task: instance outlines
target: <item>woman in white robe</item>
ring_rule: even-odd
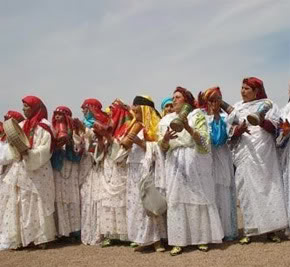
[[[0,203],[1,214],[4,211],[5,224],[2,224],[2,228],[0,232],[0,249],[13,249],[27,246],[31,243],[38,245],[46,243],[55,239],[56,232],[54,219],[53,215],[54,211],[54,202],[55,196],[53,176],[50,160],[52,149],[51,145],[52,139],[52,134],[49,123],[47,120],[47,111],[42,101],[36,97],[30,96],[23,99],[23,110],[27,120],[20,123],[30,142],[30,147],[26,152],[21,155],[8,144],[3,145],[2,155],[0,164],[12,164],[5,176],[3,182],[9,185],[9,197],[6,203]]]
[[[244,231],[245,236],[240,241],[241,245],[250,243],[250,236],[260,235],[266,233],[270,233],[267,238],[274,242],[280,242],[280,239],[273,232],[286,228],[288,224],[284,200],[282,178],[274,138],[276,128],[279,121],[279,111],[276,105],[267,98],[262,81],[254,77],[243,79],[241,93],[243,100],[234,105],[234,110],[230,115],[230,120],[236,121],[240,125],[234,127],[232,141],[234,142],[233,155],[234,164],[236,168],[235,177],[237,192],[237,196],[240,202],[240,207],[243,215]],[[255,126],[246,122],[248,115],[254,113],[264,105],[265,101],[269,102],[274,106],[267,112],[265,118],[261,117],[260,125]]]
[[[73,140],[73,128],[72,111],[67,107],[61,106],[56,108],[53,114],[52,123],[56,138],[56,147],[51,159],[52,166],[54,170],[55,187],[56,195],[56,220],[58,237],[71,237],[70,241],[78,240],[81,227],[80,200],[79,181],[79,172],[81,155],[77,153],[76,147],[80,151],[79,144],[75,144]]]
[[[105,239],[102,243],[102,247],[106,247],[112,245],[114,241],[112,240],[116,240],[128,241],[127,225],[127,196],[126,192],[128,171],[127,159],[126,155],[118,160],[116,158],[118,154],[122,149],[119,143],[120,138],[124,134],[128,127],[132,118],[128,108],[121,100],[117,99],[111,104],[109,114],[111,119],[110,128],[106,135],[107,149],[104,161],[104,169],[100,184],[102,193],[101,198],[100,230],[102,235],[104,235]]]
[[[237,209],[236,192],[234,176],[234,170],[231,152],[227,144],[229,137],[229,132],[230,126],[227,121],[227,117],[225,113],[221,113],[220,110],[222,95],[219,87],[213,87],[206,90],[203,94],[203,98],[205,110],[207,113],[207,120],[208,122],[211,140],[211,146],[213,162],[213,166],[212,168],[215,185],[216,204],[218,208],[225,236],[223,240],[232,240],[236,239],[238,235],[237,214]]]
[[[198,245],[199,250],[208,251],[208,243],[221,243],[224,235],[217,207],[215,201],[215,186],[212,174],[212,159],[210,151],[210,142],[206,118],[200,109],[193,110],[187,117],[188,122],[185,122],[185,128],[179,134],[169,129],[171,121],[177,118],[182,106],[186,103],[193,107],[195,106],[192,94],[186,89],[178,86],[173,95],[173,105],[175,112],[167,115],[159,122],[159,131],[160,145],[167,154],[165,163],[166,177],[166,195],[168,207],[167,214],[168,236],[168,244],[175,247],[171,250],[171,255],[174,256],[182,252],[182,247],[189,245]]]
[[[100,184],[103,173],[103,167],[104,153],[102,137],[98,137],[93,129],[96,122],[107,123],[107,116],[101,111],[102,105],[97,99],[86,99],[81,106],[84,114],[84,118],[83,123],[86,128],[84,136],[86,147],[86,151],[80,163],[80,177],[81,211],[81,240],[84,245],[98,245],[104,239],[100,232],[100,217],[101,199]]]
[[[146,153],[146,143],[149,142],[157,141],[157,127],[160,117],[154,107],[154,103],[150,97],[137,96],[134,100],[132,109],[135,111],[136,116],[136,120],[143,122],[144,128],[139,133],[129,153],[127,162],[128,164],[127,199],[128,236],[129,240],[138,244],[134,251],[142,251],[146,245],[154,245],[155,252],[161,252],[165,251],[161,243],[161,239],[167,237],[165,220],[164,216],[152,216],[148,215],[142,204],[141,195],[139,188],[139,184],[143,176],[144,178],[143,165]]]
[[[289,140],[290,134],[290,102],[288,102],[286,106],[282,108],[280,117],[282,121],[280,122],[279,133],[279,134],[276,141],[277,141],[277,145],[279,149],[280,163],[281,163],[283,182],[284,194],[287,213],[288,222],[288,226],[285,233],[289,239],[290,237],[290,231],[289,227],[290,223],[290,144]],[[289,96],[290,94],[290,83],[289,85]]]

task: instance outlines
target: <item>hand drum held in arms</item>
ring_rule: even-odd
[[[178,118],[173,119],[170,124],[170,128],[176,132],[181,132],[184,128],[184,121],[187,117],[189,113],[193,110],[192,106],[188,104],[184,104],[181,109],[180,113],[178,114]]]
[[[12,118],[5,121],[4,120],[3,127],[7,137],[7,141],[18,150],[19,153],[22,153],[29,149],[30,144],[28,139],[16,120]]]
[[[127,149],[131,148],[131,147],[133,143],[134,139],[142,129],[143,128],[143,124],[140,122],[136,122],[132,127],[130,131],[128,133],[121,141],[121,145],[122,145]]]
[[[264,118],[267,112],[271,109],[273,105],[272,104],[269,100],[267,100],[259,106],[257,112],[251,114],[247,116],[247,119],[250,124],[256,126],[260,124],[262,119]]]
[[[228,114],[232,114],[231,113],[233,110],[234,109],[231,105],[226,102],[222,100],[221,99],[221,103],[220,107]]]

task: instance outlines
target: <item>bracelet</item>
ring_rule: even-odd
[[[166,142],[163,140],[162,139],[161,146],[161,147],[163,151],[167,151],[168,150],[170,146],[168,142]]]

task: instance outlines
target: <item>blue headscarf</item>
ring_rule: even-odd
[[[212,143],[216,148],[225,144],[228,138],[227,129],[227,127],[224,116],[223,118],[222,116],[218,121],[214,120],[211,123],[210,121],[211,131],[211,137]]]
[[[93,115],[89,110],[88,112],[85,116],[83,122],[87,128],[92,128],[96,120]]]
[[[172,104],[173,102],[173,98],[172,97],[168,97],[164,99],[163,100],[161,104],[161,109],[164,110],[165,106],[168,104]]]

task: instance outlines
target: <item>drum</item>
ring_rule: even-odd
[[[3,127],[6,134],[8,143],[16,148],[19,153],[22,153],[29,149],[30,146],[29,141],[24,132],[21,128],[18,123],[15,119],[11,118],[3,122]]]
[[[179,114],[178,113],[178,118],[173,119],[170,124],[170,128],[176,132],[181,132],[184,128],[184,121],[187,117],[188,115],[192,110],[193,109],[192,106],[186,103],[186,104],[183,105]]]
[[[131,148],[131,147],[133,143],[134,139],[143,128],[144,127],[142,123],[137,121],[132,127],[128,134],[121,140],[121,145],[122,145],[127,149]]]
[[[255,126],[260,125],[261,121],[265,116],[267,112],[271,109],[273,105],[272,104],[269,100],[267,100],[259,106],[257,112],[251,114],[247,116],[247,119],[250,124]]]

